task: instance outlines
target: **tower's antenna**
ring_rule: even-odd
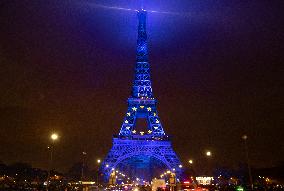
[[[140,0],[141,4],[141,7],[140,7],[143,11],[144,7],[144,0]]]

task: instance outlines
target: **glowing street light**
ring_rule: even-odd
[[[211,157],[209,156],[213,156],[212,155],[211,151],[206,151],[206,156]]]
[[[97,163],[100,164],[101,162],[101,160],[99,159],[97,159]]]
[[[189,164],[193,164],[193,160],[191,159],[187,162],[189,162]]]
[[[57,135],[59,134],[54,133],[53,134],[52,133],[50,137],[52,141],[53,141],[57,140],[59,136]]]

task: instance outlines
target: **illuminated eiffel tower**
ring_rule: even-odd
[[[118,136],[113,137],[113,145],[110,151],[104,160],[101,167],[101,172],[104,173],[105,179],[108,180],[112,172],[119,170],[131,177],[139,177],[148,181],[155,177],[160,177],[160,174],[166,171],[171,171],[175,173],[178,178],[182,172],[182,166],[180,161],[173,149],[169,138],[164,132],[157,110],[157,102],[153,95],[150,76],[150,66],[148,60],[148,51],[146,26],[147,12],[142,9],[137,12],[139,22],[138,29],[137,52],[135,70],[135,78],[133,84],[131,97],[128,100],[128,108]],[[136,128],[136,123],[139,118],[147,119],[147,130],[144,132],[139,132]]]

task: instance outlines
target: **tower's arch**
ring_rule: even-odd
[[[140,139],[130,139],[113,138],[113,146],[110,152],[109,152],[102,165],[101,170],[104,174],[105,181],[107,180],[112,172],[118,170],[123,172],[127,175],[133,177],[139,177],[142,171],[144,174],[143,176],[148,180],[155,177],[159,178],[158,177],[159,174],[164,172],[168,170],[175,172],[178,177],[181,173],[181,164],[175,152],[173,151],[171,143],[169,140],[162,140]],[[143,136],[139,137],[142,138]]]
[[[142,157],[142,158],[146,156],[148,157],[152,157],[161,162],[169,169],[171,169],[171,166],[165,158],[161,156],[151,153],[143,152],[140,152],[136,153],[130,153],[120,158],[119,159],[114,165],[114,168],[116,168],[116,166],[117,166],[125,160],[133,157]]]
[[[157,155],[155,155],[143,152],[139,152],[141,153],[132,153],[126,156],[122,157],[114,164],[114,168],[117,169],[133,179],[134,178],[138,178],[141,180],[151,181],[153,178],[159,178],[161,174],[170,169],[170,165],[164,158]]]

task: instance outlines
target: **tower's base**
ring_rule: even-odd
[[[172,148],[171,141],[168,139],[158,140],[150,138],[144,135],[145,136],[139,136],[131,137],[131,139],[113,138],[113,145],[110,151],[104,160],[102,164],[101,171],[104,175],[104,180],[107,182],[111,174],[111,173],[116,171],[120,172],[131,179],[142,179],[146,181],[150,181],[154,178],[160,178],[161,174],[168,171],[175,173],[176,177],[179,178],[182,172],[181,162]]]

